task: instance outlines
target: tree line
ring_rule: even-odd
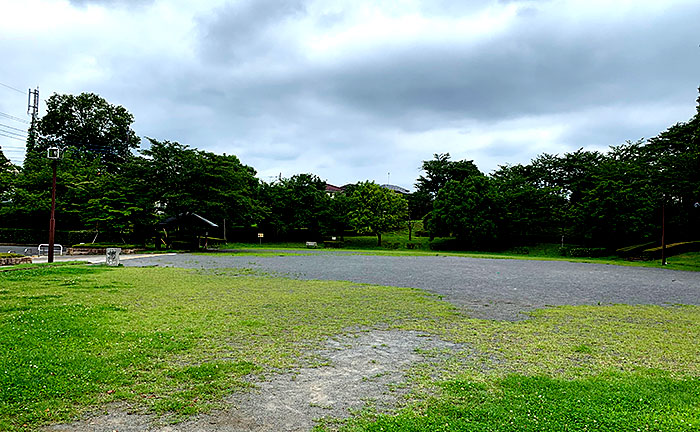
[[[266,183],[257,178],[255,168],[242,164],[236,156],[204,151],[175,142],[147,138],[149,148],[139,149],[140,139],[131,127],[135,118],[123,107],[111,104],[96,94],[84,93],[76,96],[54,94],[47,102],[47,114],[30,126],[24,163],[21,167],[12,165],[0,150],[0,230],[46,230],[51,187],[51,161],[46,158],[46,149],[56,146],[63,150],[58,165],[57,217],[59,229],[92,232],[98,241],[151,242],[157,222],[194,212],[218,223],[225,221],[231,232],[259,231],[276,240],[303,238],[309,240],[342,235],[348,231],[376,235],[380,244],[382,234],[422,219],[426,236],[453,237],[460,247],[494,249],[536,242],[563,242],[600,247],[613,248],[658,238],[663,216],[670,240],[700,239],[700,97],[695,117],[674,125],[654,138],[613,146],[606,152],[579,150],[561,155],[542,154],[527,164],[505,165],[486,175],[470,160],[453,161],[447,152],[422,163],[414,194],[402,196],[369,181],[347,186],[343,194],[327,194],[325,181],[312,173],[300,174]]]

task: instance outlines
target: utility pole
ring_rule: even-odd
[[[27,114],[31,115],[33,123],[35,121],[38,115],[39,103],[39,90],[38,86],[35,90],[29,89],[28,92],[28,107]]]
[[[48,255],[48,263],[54,263],[55,216],[56,185],[56,179],[57,163],[60,156],[60,150],[55,147],[50,147],[47,152],[47,156],[50,160],[51,158],[53,175],[52,180],[51,214],[50,217]]]

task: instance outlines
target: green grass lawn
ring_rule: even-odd
[[[257,277],[240,277],[240,271],[198,273],[179,269],[90,267],[75,265],[0,272],[0,430],[20,430],[24,424],[33,425],[66,420],[91,406],[114,400],[127,400],[159,413],[189,414],[208,409],[224,395],[247,385],[244,376],[264,370],[288,368],[308,360],[307,353],[325,338],[351,328],[391,325],[408,320],[437,319],[455,314],[450,307],[414,289],[378,287],[341,282],[307,282]]]
[[[70,419],[89,409],[111,401],[125,401],[142,410],[177,418],[214,408],[223,396],[246,388],[250,376],[266,371],[285,371],[296,366],[320,364],[311,352],[330,336],[370,328],[393,328],[428,332],[462,345],[456,352],[425,352],[429,362],[414,367],[408,374],[411,391],[403,409],[392,415],[378,415],[369,410],[346,422],[329,421],[318,428],[339,427],[354,430],[523,430],[579,430],[584,423],[589,430],[698,430],[700,426],[700,351],[700,308],[688,306],[659,307],[637,306],[560,307],[535,312],[530,320],[513,323],[471,319],[438,298],[415,289],[373,286],[346,282],[304,281],[255,276],[244,270],[192,271],[169,268],[115,268],[69,265],[0,272],[0,430],[25,430]]]
[[[316,429],[320,431],[338,427],[345,431],[636,431],[700,431],[700,351],[696,348],[700,335],[700,308],[685,306],[666,307],[613,305],[609,306],[568,306],[536,311],[530,320],[514,323],[464,319],[455,320],[442,331],[443,338],[464,344],[463,351],[446,357],[444,352],[423,353],[434,361],[414,367],[409,374],[414,390],[402,409],[394,414],[378,414],[369,408],[349,421],[330,420]]]

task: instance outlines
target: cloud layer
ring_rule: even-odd
[[[422,161],[437,153],[450,152],[455,159],[473,159],[484,172],[506,163],[524,163],[542,152],[559,153],[579,148],[598,149],[653,135],[694,113],[700,56],[697,24],[700,20],[700,5],[693,1],[648,2],[534,1],[423,2],[293,1],[260,0],[207,2],[102,0],[74,0],[70,2],[30,0],[19,5],[5,0],[7,13],[0,20],[0,47],[13,61],[0,65],[0,82],[21,88],[39,85],[43,95],[92,91],[129,109],[136,117],[135,129],[139,135],[178,141],[211,151],[234,154],[258,170],[261,178],[312,171],[335,185],[367,179],[412,187]],[[0,112],[16,115],[26,109],[16,99],[22,95],[0,90]],[[25,25],[29,14],[40,24],[31,29]]]

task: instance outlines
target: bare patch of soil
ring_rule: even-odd
[[[289,373],[273,375],[267,380],[256,382],[253,391],[234,393],[224,401],[228,408],[198,416],[182,423],[167,425],[153,415],[130,413],[128,407],[116,405],[106,407],[102,414],[94,415],[74,423],[48,427],[48,431],[99,432],[103,431],[134,432],[138,431],[169,432],[309,431],[314,425],[317,418],[347,418],[352,411],[371,406],[382,412],[395,406],[404,392],[405,371],[409,366],[425,360],[419,350],[455,350],[463,348],[432,336],[415,332],[375,330],[343,336],[329,340],[325,349],[318,353],[322,366],[304,367]]]

